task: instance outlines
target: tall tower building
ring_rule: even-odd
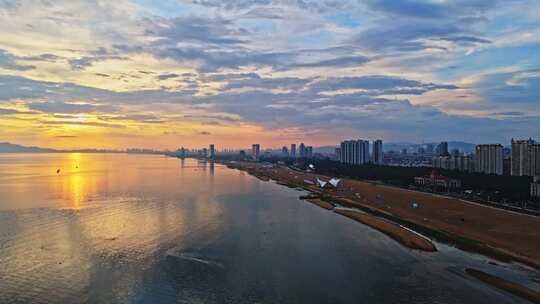
[[[215,159],[215,146],[214,144],[210,144],[209,147],[210,155],[210,159]]]
[[[306,151],[304,143],[300,143],[299,150],[300,158],[302,158],[306,157]]]
[[[527,140],[516,140],[512,139],[511,144],[512,148],[511,155],[511,176],[531,176],[540,175],[540,143],[536,142],[530,138]]]
[[[383,163],[383,145],[382,140],[378,139],[380,140],[375,140],[373,143],[373,163],[378,165],[382,165]]]
[[[476,172],[488,174],[492,174],[503,175],[503,158],[502,145],[498,144],[483,144],[481,145],[477,145],[475,149],[475,162]]]
[[[290,152],[290,156],[294,158],[296,157],[296,144],[291,144]]]
[[[442,142],[437,146],[436,150],[436,154],[439,156],[445,156],[449,155],[448,150],[448,143],[446,142]]]
[[[258,144],[253,144],[252,147],[252,157],[255,158],[253,159],[257,161],[259,160],[260,150],[260,145]]]

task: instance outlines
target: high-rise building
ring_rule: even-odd
[[[365,140],[347,140],[342,142],[341,143],[340,151],[341,153],[340,160],[342,163],[353,164],[364,164],[369,162],[369,141]]]
[[[448,143],[446,142],[442,142],[437,146],[436,150],[436,154],[439,156],[445,156],[449,155],[448,150]]]
[[[215,159],[215,148],[214,144],[210,144],[209,147],[210,155],[210,159]]]
[[[299,150],[299,154],[300,158],[302,158],[306,157],[306,151],[304,143],[300,143]]]
[[[306,153],[305,157],[308,158],[312,158],[313,156],[313,147],[311,146],[306,146],[305,151],[305,155]]]
[[[208,150],[207,148],[203,148],[202,151],[202,156],[203,158],[207,158],[208,154]]]
[[[371,158],[370,157],[370,144],[368,140],[364,140],[361,144],[360,157],[361,164],[369,163]]]
[[[260,145],[258,144],[253,144],[252,147],[252,156],[254,160],[259,160],[260,150]]]
[[[427,144],[426,147],[426,153],[431,154],[433,154],[434,150],[434,145],[432,144]]]
[[[498,144],[483,144],[481,145],[477,145],[475,149],[475,162],[476,172],[488,174],[492,174],[503,175],[503,158],[502,145]]]
[[[531,183],[530,194],[531,197],[540,197],[540,176],[536,176],[533,178],[533,182]]]
[[[540,175],[540,144],[530,138],[527,140],[516,140],[512,139],[511,144],[512,148],[511,155],[511,175],[516,176],[531,176]]]
[[[290,156],[294,158],[296,157],[296,144],[291,144],[290,152]]]
[[[378,139],[380,140],[375,140],[373,143],[373,154],[372,152],[373,158],[373,163],[378,165],[382,165],[383,163],[383,145],[382,140]]]
[[[177,156],[181,158],[185,158],[186,156],[186,149],[183,147],[181,147],[177,152]]]
[[[466,172],[474,172],[475,170],[474,161],[472,157],[468,156],[459,155],[457,156],[437,156],[433,157],[432,162],[432,167],[437,168],[451,170],[456,170]]]
[[[282,156],[284,157],[288,157],[289,155],[289,154],[288,150],[286,146],[283,146],[282,149]]]
[[[335,156],[336,160],[340,161],[341,163],[341,147],[336,147],[335,150]]]

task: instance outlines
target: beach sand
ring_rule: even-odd
[[[335,209],[334,212],[340,214],[369,226],[387,235],[407,247],[413,249],[431,252],[438,251],[431,241],[415,233],[395,224],[368,214],[359,212],[358,211],[339,209]]]

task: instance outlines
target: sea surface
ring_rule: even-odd
[[[163,156],[115,154],[0,154],[0,303],[402,303],[529,303],[505,292],[497,290],[464,274],[464,268],[473,267],[540,290],[539,273],[520,265],[495,262],[485,257],[464,252],[437,242],[438,252],[428,253],[407,249],[383,234],[366,226],[298,199],[304,192],[259,180],[241,171],[229,169],[221,165],[190,159],[182,160]]]

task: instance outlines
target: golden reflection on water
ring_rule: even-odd
[[[70,154],[49,154],[51,155],[19,156],[4,162],[0,158],[0,172],[6,172],[15,177],[0,182],[0,197],[9,199],[0,201],[0,207],[7,209],[25,209],[7,212],[0,224],[0,244],[4,245],[0,253],[0,303],[4,299],[2,293],[9,291],[30,302],[60,295],[65,298],[58,302],[93,302],[86,290],[94,288],[116,271],[122,275],[114,278],[107,286],[114,290],[123,290],[116,302],[129,302],[144,277],[144,271],[154,263],[154,256],[161,256],[171,248],[181,248],[194,228],[203,233],[205,242],[210,242],[215,238],[219,238],[226,229],[223,222],[224,206],[216,203],[212,184],[221,189],[218,193],[227,193],[235,191],[231,186],[246,178],[233,171],[223,172],[231,177],[216,183],[208,183],[214,177],[206,170],[207,164],[189,160],[181,163],[177,159],[154,156]],[[15,184],[23,186],[23,191],[4,196],[12,192]],[[49,205],[40,204],[49,197]],[[91,208],[87,208],[91,199],[95,199]],[[31,208],[49,206],[53,208]],[[30,288],[24,286],[39,286]]]
[[[65,207],[77,210],[83,208],[93,190],[92,183],[93,175],[88,173],[93,169],[93,164],[99,162],[92,161],[92,157],[85,156],[84,159],[79,152],[65,155],[60,160],[60,164],[55,171],[61,187],[57,187],[55,182],[51,180],[51,186],[59,191],[58,195],[65,201]]]

